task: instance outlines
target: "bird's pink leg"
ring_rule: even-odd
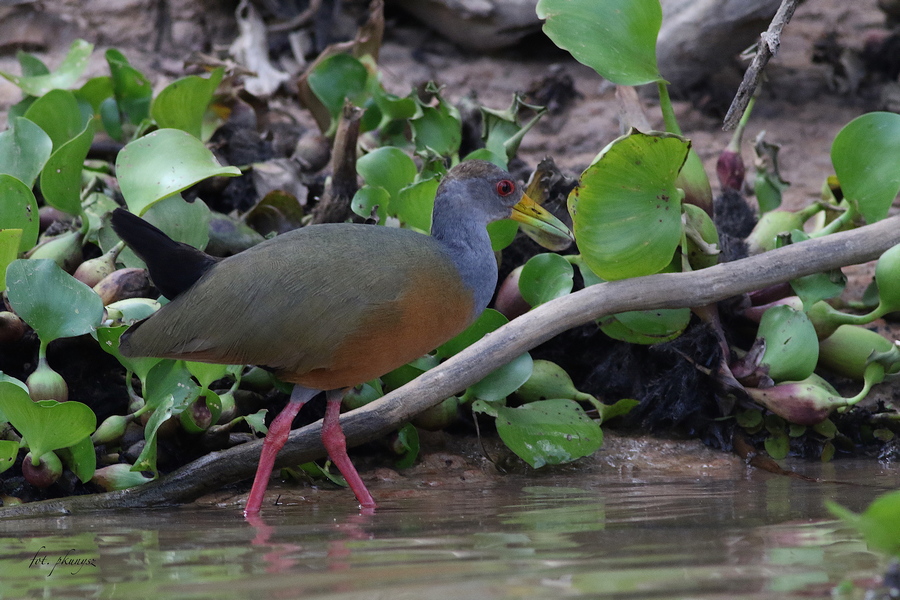
[[[260,510],[277,455],[287,441],[293,420],[304,404],[317,395],[321,391],[295,385],[288,403],[273,421],[264,440],[259,463],[251,490],[244,511],[245,516],[257,514]]]
[[[321,434],[323,444],[333,462],[339,470],[356,496],[362,508],[371,509],[376,507],[375,502],[348,456],[346,448],[346,440],[339,422],[341,402],[347,390],[339,389],[326,392],[327,404]]]

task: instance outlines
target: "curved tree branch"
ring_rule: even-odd
[[[358,445],[387,433],[420,412],[475,383],[510,360],[566,330],[607,315],[625,311],[701,306],[799,277],[872,260],[900,241],[900,216],[894,216],[872,225],[803,242],[744,259],[689,273],[660,274],[599,284],[547,303],[514,320],[408,384],[376,401],[342,416],[341,423],[349,445]],[[151,483],[124,491],[43,501],[0,509],[0,517],[58,514],[87,509],[146,507],[189,502],[206,493],[254,475],[262,440],[205,456]],[[292,432],[276,464],[280,466],[294,465],[323,457],[325,453],[320,441],[321,420]]]

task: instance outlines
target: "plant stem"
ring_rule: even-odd
[[[667,132],[681,135],[682,131],[677,122],[667,88],[667,84],[663,81],[657,81],[660,106],[665,126]]]
[[[845,224],[850,222],[859,214],[853,203],[848,203],[847,209],[830,223],[821,229],[810,234],[810,238],[815,238],[820,237],[834,233],[840,230]]]

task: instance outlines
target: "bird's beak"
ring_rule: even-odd
[[[512,207],[511,218],[518,222],[527,235],[546,248],[551,250],[558,251],[567,248],[574,240],[574,236],[566,225],[524,193],[519,203]]]

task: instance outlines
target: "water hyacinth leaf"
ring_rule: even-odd
[[[50,72],[49,68],[35,55],[21,50],[16,52],[16,58],[21,66],[22,76],[30,77],[49,74]]]
[[[89,57],[93,49],[93,45],[81,39],[76,39],[71,45],[68,52],[59,65],[54,71],[40,74],[18,76],[0,71],[0,75],[19,87],[27,95],[40,97],[54,89],[68,89],[74,85],[87,66]],[[20,63],[24,65],[30,63],[23,63],[20,56]]]
[[[504,159],[502,167],[506,168],[506,161],[514,157],[525,134],[535,125],[546,109],[523,102],[520,95],[516,93],[510,107],[502,111],[481,107],[482,119],[482,138],[485,143],[485,149]],[[518,115],[521,108],[533,110],[536,114],[526,125],[520,125],[518,121]]]
[[[900,114],[884,112],[873,112],[858,117],[846,125],[836,136],[831,149],[831,159],[845,198],[856,205],[869,225],[886,217],[890,206],[900,190]]]
[[[326,133],[327,137],[333,135],[337,126],[345,100],[348,100],[358,106],[362,103],[362,98],[367,89],[367,84],[369,77],[369,72],[361,61],[348,54],[338,54],[324,60],[310,72],[307,81],[310,89],[326,108],[331,117],[331,123]]]
[[[877,284],[878,297],[882,308],[888,311],[900,310],[900,243],[883,253],[877,262],[875,272],[875,280]]]
[[[505,316],[493,309],[486,309],[468,328],[447,342],[437,348],[436,355],[438,358],[445,359],[458,353],[482,338],[486,334],[497,329],[510,321]]]
[[[839,268],[826,272],[813,274],[790,281],[791,287],[803,303],[804,310],[808,312],[813,305],[820,301],[836,297],[842,293],[847,283],[847,279]],[[790,242],[796,243],[810,239],[804,231],[795,229],[791,232]]]
[[[78,336],[90,332],[101,323],[103,315],[103,302],[92,289],[63,271],[53,261],[45,259],[31,260],[20,259],[12,263],[7,270],[8,298],[16,313],[36,331],[43,345],[59,338]]]
[[[26,118],[19,117],[12,120],[10,128],[0,134],[0,173],[12,176],[24,183],[30,189],[52,153],[53,143],[50,137],[41,127]],[[0,194],[0,202],[3,202],[3,194]],[[1,210],[0,216],[7,211]]]
[[[179,414],[199,397],[200,388],[193,380],[183,361],[163,360],[153,367],[149,372],[147,376],[145,395],[144,399],[150,409],[155,410],[160,406],[171,401],[169,408],[172,414]]]
[[[5,440],[0,440],[0,473],[2,473],[14,465],[19,451],[19,443],[15,441]]]
[[[61,459],[83,484],[87,482],[93,477],[96,468],[97,461],[93,443],[90,437],[85,437],[77,443],[65,448],[59,449],[58,453]]]
[[[150,111],[151,117],[156,121],[160,128],[169,128],[182,130],[200,139],[204,114],[224,74],[224,69],[220,67],[213,70],[207,78],[192,75],[174,81],[165,87],[154,99]]]
[[[174,414],[173,407],[175,401],[171,394],[160,399],[156,404],[152,414],[148,420],[144,430],[145,445],[131,469],[132,472],[149,471],[157,475],[157,434],[160,426]]]
[[[74,94],[79,103],[85,103],[91,107],[92,113],[96,115],[100,114],[101,107],[106,100],[113,98],[114,92],[112,80],[110,76],[102,76],[89,79],[82,87],[75,91]]]
[[[0,292],[6,291],[6,270],[9,264],[17,259],[22,233],[22,229],[0,229]]]
[[[391,203],[391,210],[404,225],[425,232],[430,232],[435,195],[439,184],[437,178],[432,178],[414,183],[400,190],[399,194]]]
[[[597,409],[600,417],[600,423],[605,423],[614,418],[628,414],[631,410],[640,404],[638,400],[630,398],[623,398],[610,405],[603,404]]]
[[[498,434],[508,447],[532,467],[539,468],[547,464],[560,464],[572,461],[592,454],[602,446],[603,438],[600,426],[588,417],[575,401],[564,399],[550,399],[512,408],[502,406],[496,407],[496,423]]]
[[[94,136],[94,121],[88,121],[83,131],[55,150],[48,160],[41,172],[40,179],[41,190],[46,203],[68,214],[77,215],[81,214],[81,194],[82,170]]]
[[[37,457],[55,450],[71,446],[90,436],[96,428],[96,417],[93,412],[87,405],[74,401],[61,403],[53,400],[32,401],[29,395],[16,384],[0,380],[0,409],[8,420],[21,434],[33,455]]]
[[[98,327],[96,330],[96,335],[98,342],[103,350],[112,355],[127,369],[136,374],[141,381],[145,382],[148,374],[151,369],[159,363],[166,359],[151,357],[123,357],[119,351],[119,343],[121,335],[129,328],[126,326],[120,326],[116,327]]]
[[[574,270],[572,266],[563,256],[553,253],[542,253],[529,259],[522,270],[519,280],[519,290],[526,302],[534,307],[554,299],[567,295],[572,291],[574,283]]]
[[[380,187],[387,191],[391,199],[398,198],[400,190],[414,182],[417,172],[415,164],[411,158],[398,148],[389,146],[377,149],[359,158],[357,162],[357,171],[369,186]]]
[[[224,377],[227,373],[228,365],[215,364],[190,361],[185,361],[185,365],[190,373],[200,384],[204,388],[208,388],[215,381]]]
[[[765,352],[759,364],[768,366],[768,374],[775,382],[788,381],[801,381],[810,376],[815,368],[819,357],[819,341],[814,327],[805,313],[784,305],[769,308],[761,318],[757,336],[765,340]]]
[[[600,2],[593,0],[539,0],[536,9],[538,18],[544,20],[543,31],[556,45],[570,52],[575,59],[592,68],[604,78],[618,85],[639,85],[662,80],[656,61],[656,43],[662,20],[662,12],[659,0],[607,0]]]
[[[656,273],[668,266],[682,237],[681,211],[682,191],[675,186],[675,180],[688,154],[691,144],[679,136],[662,133],[645,134],[635,131],[609,144],[582,175],[578,186],[569,195],[568,203],[578,247],[585,262],[597,274],[607,281]]]
[[[783,432],[770,435],[764,442],[764,446],[766,451],[773,460],[782,460],[786,458],[789,452],[789,437]]]
[[[24,118],[32,122],[45,131],[52,141],[53,150],[56,150],[83,131],[88,120],[81,112],[76,97],[70,90],[54,90],[35,100],[24,114]]]
[[[421,114],[410,120],[417,153],[425,155],[432,153],[443,157],[457,155],[461,142],[461,123],[458,110],[438,96],[439,100],[437,106],[421,105]]]
[[[14,176],[0,173],[0,229],[21,229],[17,252],[25,252],[33,247],[37,241],[39,233],[39,218],[37,202],[33,193],[29,186]]]
[[[351,208],[355,214],[367,219],[376,219],[380,223],[384,224],[387,214],[388,208],[390,201],[390,195],[388,191],[381,187],[376,187],[369,185],[364,185],[355,193],[351,203]]]
[[[900,557],[900,491],[894,491],[882,495],[875,499],[863,513],[857,514],[831,501],[826,501],[826,506],[831,513],[848,523],[861,533],[871,548],[890,554],[896,557]]]
[[[517,357],[507,364],[499,368],[468,389],[466,393],[478,398],[490,402],[504,399],[524,384],[531,375],[533,367],[533,360],[528,352]]]
[[[108,49],[105,54],[110,70],[114,95],[118,109],[132,124],[136,125],[148,118],[152,94],[152,85],[145,75],[131,65],[127,59],[118,49]]]
[[[183,131],[175,129],[160,129],[129,143],[119,152],[116,162],[116,170],[119,184],[129,210],[139,216],[143,215],[150,206],[162,199],[180,192],[200,181],[215,176],[238,176],[242,174],[236,167],[219,165],[211,151],[197,138]]]
[[[518,231],[518,223],[510,219],[502,219],[491,223],[486,227],[491,241],[492,251],[497,252],[506,248],[513,242]]]
[[[396,462],[395,466],[401,469],[411,467],[418,456],[420,449],[420,442],[417,428],[410,423],[405,423],[397,432],[397,446],[403,450],[403,455],[401,459]]]
[[[690,320],[691,312],[689,308],[679,308],[677,309],[663,309],[640,311],[630,311],[608,316],[598,321],[601,329],[606,335],[614,339],[631,343],[650,345],[670,341],[678,337],[686,328]]]

